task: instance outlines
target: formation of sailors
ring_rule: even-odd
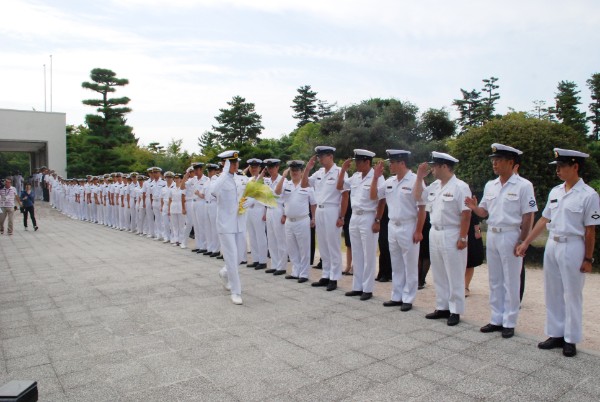
[[[595,227],[600,221],[600,198],[579,176],[588,154],[573,150],[554,148],[557,175],[564,183],[552,190],[541,218],[532,230],[537,204],[532,183],[517,174],[523,152],[502,144],[492,144],[491,162],[496,179],[487,183],[481,201],[472,196],[469,186],[453,173],[458,160],[447,153],[433,152],[431,161],[420,164],[415,174],[410,168],[411,151],[390,148],[386,151],[391,177],[383,179],[384,161],[373,166],[374,152],[362,149],[354,149],[354,157],[337,166],[334,160],[335,147],[318,146],[308,162],[291,160],[280,174],[282,160],[249,158],[245,171],[239,171],[239,151],[231,150],[220,153],[221,164],[194,163],[184,174],[164,173],[157,167],[148,168],[146,176],[133,172],[127,175],[116,173],[71,180],[50,179],[52,204],[70,217],[132,232],[185,248],[192,227],[195,234],[193,252],[225,260],[219,275],[234,304],[243,304],[238,268],[242,265],[303,283],[309,280],[310,229],[315,227],[322,264],[322,276],[312,286],[334,291],[342,274],[341,233],[350,197],[352,209],[349,225],[354,273],[352,287],[345,295],[365,301],[373,297],[378,239],[384,209],[387,203],[389,217],[388,238],[392,269],[392,289],[390,300],[383,303],[385,307],[397,306],[404,312],[411,310],[418,285],[418,256],[426,214],[430,216],[429,248],[436,296],[435,311],[426,315],[426,319],[445,319],[448,326],[456,326],[465,310],[465,274],[467,255],[467,233],[472,212],[488,221],[487,251],[490,291],[490,322],[479,330],[485,333],[500,332],[503,338],[512,338],[518,321],[520,277],[525,251],[530,243],[547,227],[550,232],[544,258],[547,317],[546,330],[549,339],[537,345],[542,349],[561,347],[565,356],[576,355],[576,344],[582,340],[582,292],[585,272],[591,272]],[[263,181],[277,198],[276,205],[268,207],[244,193],[249,181]],[[252,263],[246,262],[248,238]],[[425,179],[431,172],[434,180],[426,186]],[[267,250],[271,258],[271,267],[267,269]],[[347,173],[353,163],[355,172],[351,177]],[[293,267],[287,272],[288,257]],[[318,161],[320,168],[310,174]]]

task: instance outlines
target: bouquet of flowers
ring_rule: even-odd
[[[277,200],[278,196],[273,193],[270,187],[265,184],[261,179],[257,181],[249,181],[246,186],[244,193],[239,203],[238,214],[242,215],[246,212],[246,208],[243,207],[248,197],[254,198],[258,202],[268,207],[275,207],[277,204]]]

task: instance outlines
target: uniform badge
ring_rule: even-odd
[[[594,220],[599,219],[600,217],[596,211],[595,214],[591,216]]]
[[[535,200],[534,200],[530,200],[529,202],[529,206],[533,208],[534,206],[535,208],[536,202]]]

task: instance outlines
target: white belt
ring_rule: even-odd
[[[361,215],[369,213],[374,213],[377,211],[373,210],[366,210],[356,209],[352,209],[352,215]]]
[[[584,236],[574,235],[566,236],[550,235],[549,238],[556,242],[561,243],[565,243],[569,241],[577,240],[581,240]]]
[[[389,223],[395,226],[402,226],[408,224],[414,224],[416,220],[417,219],[410,219],[408,220],[390,220]]]
[[[309,217],[309,215],[304,215],[306,216],[296,217],[286,217],[286,220],[288,220],[292,222],[295,222],[303,220]]]
[[[495,227],[493,227],[489,226],[488,229],[488,231],[490,231],[494,233],[498,233],[515,231],[521,230],[519,226]]]
[[[432,228],[437,231],[440,231],[454,229],[458,229],[461,227],[458,225],[443,225],[445,226],[439,225],[432,225]]]

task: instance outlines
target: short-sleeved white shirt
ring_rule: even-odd
[[[182,197],[185,191],[175,185],[169,189],[169,197],[171,201],[170,208],[170,213],[177,213],[181,214],[183,212],[182,201]]]
[[[336,205],[341,205],[341,192],[337,188],[337,182],[341,168],[334,164],[327,173],[324,167],[321,168],[309,177],[309,185],[314,188],[315,198],[318,205],[323,205],[327,204]],[[348,176],[346,173],[344,179],[348,180]]]
[[[274,180],[271,178],[266,178],[264,179],[264,183],[270,187],[274,195],[274,191],[278,184],[281,180],[285,180],[282,175],[278,174],[276,178]],[[279,207],[283,208],[283,201],[280,196],[277,199],[278,208]]]
[[[564,183],[553,188],[550,192],[547,203],[542,215],[551,221],[546,225],[548,229],[553,235],[564,236],[584,236],[586,226],[592,226],[600,224],[600,202],[598,194],[595,190],[586,184],[581,178],[567,193]]]
[[[286,179],[283,185],[283,189],[279,199],[283,202],[285,216],[293,218],[308,216],[310,205],[315,205],[316,201],[314,195],[314,190],[310,187],[302,188],[300,182],[297,186],[290,180]]]
[[[484,193],[479,205],[481,207],[488,211],[488,216],[487,221],[488,225],[496,227],[509,227],[520,226],[522,219],[522,215],[538,210],[534,192],[533,185],[528,180],[524,179],[518,175],[513,174],[503,186],[499,178],[489,181],[484,188]]]
[[[403,222],[417,219],[419,205],[425,205],[421,200],[417,202],[414,198],[413,193],[417,176],[413,171],[408,171],[399,181],[396,175],[388,178],[382,185],[378,186],[378,198],[385,198],[388,206],[388,215],[391,222]]]
[[[374,170],[371,168],[369,172],[363,177],[361,172],[354,173],[351,177],[344,180],[344,190],[350,190],[351,203],[353,211],[356,210],[370,211],[372,212],[377,210],[378,200],[371,200],[370,195],[370,190],[374,174]],[[383,185],[384,181],[383,177],[379,177],[377,184],[378,187]],[[378,195],[378,199],[383,198]]]
[[[432,183],[423,191],[422,198],[430,214],[430,220],[432,225],[445,226],[460,226],[462,212],[470,209],[464,203],[466,197],[471,197],[471,192],[467,184],[453,175],[451,179],[443,187],[440,180],[437,180]]]

